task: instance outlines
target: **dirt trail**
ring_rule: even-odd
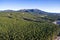
[[[54,40],[60,40],[60,36],[59,36]]]

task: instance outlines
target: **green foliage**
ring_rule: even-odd
[[[51,24],[53,23],[43,22],[44,23],[30,21],[26,21],[22,19],[22,16],[25,16],[19,12],[19,13],[14,12],[14,14],[13,12],[11,16],[10,14],[11,14],[10,12],[8,16],[8,13],[3,14],[2,12],[0,15],[1,15],[0,18],[0,40],[53,40],[56,35],[57,35],[59,27],[58,29],[57,25]],[[28,17],[27,15],[27,17],[33,18],[35,17],[33,16],[30,17],[30,13]],[[7,17],[9,16],[13,17],[11,18]],[[26,16],[26,14],[24,15]]]

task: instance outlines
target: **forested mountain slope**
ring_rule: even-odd
[[[52,23],[52,21],[53,21],[55,20],[51,17],[45,14],[43,14],[43,15],[39,13],[40,14],[35,13],[35,14],[32,12],[28,12],[16,11],[12,11],[8,10],[10,11],[1,11],[0,14],[0,40],[54,40],[54,38],[58,35],[59,31],[59,26]],[[53,17],[54,17],[54,16],[53,15]]]

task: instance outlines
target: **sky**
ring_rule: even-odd
[[[9,10],[7,9],[14,10],[27,9],[38,9],[48,12],[53,12],[60,13],[60,0],[0,0],[0,10]]]

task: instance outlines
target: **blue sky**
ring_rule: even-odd
[[[9,9],[13,10],[26,9],[38,9],[49,12],[55,12],[60,13],[60,0],[0,0],[0,10],[5,10]]]

